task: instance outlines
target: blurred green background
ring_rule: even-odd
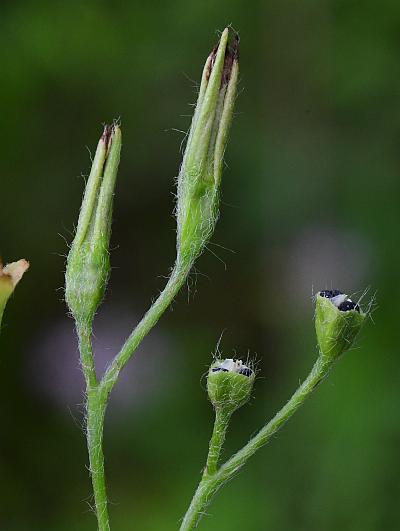
[[[204,390],[204,374],[220,336],[224,354],[257,355],[260,372],[252,402],[234,416],[225,455],[242,445],[287,399],[315,359],[312,293],[333,286],[356,296],[371,286],[367,299],[377,291],[376,312],[359,339],[313,398],[219,495],[199,527],[205,531],[398,530],[400,445],[398,340],[400,147],[400,3],[396,0],[333,1],[243,0],[146,2],[3,0],[0,10],[0,46],[1,171],[0,244],[5,262],[27,257],[32,265],[7,309],[0,341],[1,404],[0,469],[0,529],[7,531],[87,531],[95,529],[82,424],[83,383],[72,324],[63,303],[63,269],[91,157],[104,123],[121,117],[124,144],[116,196],[112,259],[113,272],[108,295],[98,317],[95,338],[99,368],[105,365],[163,285],[174,257],[174,181],[180,162],[180,146],[188,126],[203,63],[225,25],[231,23],[241,34],[241,89],[224,173],[221,218],[208,251],[200,258],[191,281],[142,346],[113,393],[106,421],[105,448],[113,530],[176,530],[201,474],[213,415]]]

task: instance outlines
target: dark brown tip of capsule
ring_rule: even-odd
[[[236,61],[239,55],[239,38],[237,34],[235,34],[235,38],[232,45],[226,47],[225,57],[224,68],[222,72],[222,87],[228,84],[231,77],[233,63]]]
[[[222,77],[222,86],[225,86],[229,81],[232,69],[233,63],[239,59],[239,55],[240,39],[238,33],[235,32],[232,44],[227,46],[225,54],[225,59]],[[207,81],[210,77],[211,73],[214,66],[219,45],[219,41],[212,51],[209,57],[210,58],[208,70],[207,75]]]
[[[236,31],[235,33],[232,45],[232,52],[234,56],[234,60],[238,60],[239,59],[240,45],[240,38],[238,33]]]
[[[209,80],[212,70],[214,66],[217,53],[219,44],[219,42],[214,48],[210,54],[209,59],[210,59],[208,67],[207,76],[207,81]]]
[[[110,145],[111,138],[114,131],[114,124],[110,125],[106,125],[104,126],[104,130],[101,138],[105,145],[107,151],[109,149]]]
[[[230,79],[233,65],[234,62],[238,60],[239,56],[239,47],[240,41],[239,36],[235,31],[235,35],[232,44],[227,46],[225,55],[225,59],[222,77],[222,87],[228,84]]]

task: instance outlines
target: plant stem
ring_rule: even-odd
[[[106,404],[102,399],[101,394],[96,389],[87,397],[87,439],[90,467],[94,496],[96,514],[98,522],[98,531],[110,531],[109,518],[107,504],[107,498],[104,469],[103,441],[104,419]]]
[[[213,431],[210,441],[206,465],[204,472],[204,475],[211,475],[216,472],[221,451],[225,438],[231,415],[226,413],[223,409],[217,408],[215,414],[215,419]]]
[[[85,378],[86,386],[86,390],[89,396],[90,391],[96,389],[98,385],[92,347],[92,323],[88,322],[80,322],[76,321],[76,327],[79,344],[79,350],[82,370]]]
[[[178,261],[164,289],[128,338],[119,353],[114,359],[99,383],[97,378],[92,347],[92,322],[77,322],[77,330],[79,341],[79,347],[82,369],[85,377],[87,398],[86,405],[87,427],[86,431],[90,469],[94,495],[95,507],[99,531],[110,531],[110,526],[107,505],[107,498],[104,467],[103,442],[104,418],[109,394],[116,382],[120,372],[141,342],[153,327],[170,304],[184,283],[190,270],[190,266],[182,267]]]
[[[86,433],[91,477],[94,495],[95,509],[99,531],[110,531],[110,526],[107,505],[107,497],[104,470],[103,440],[104,420],[105,411],[107,403],[102,397],[100,392],[96,374],[93,354],[91,337],[92,333],[92,327],[91,323],[79,323],[77,326],[82,369],[85,377],[87,398],[86,401]]]
[[[204,470],[202,479],[200,483],[193,499],[199,499],[205,502],[204,508],[208,504],[216,490],[215,488],[216,482],[216,472],[221,451],[225,438],[228,425],[231,417],[231,413],[226,413],[223,409],[219,408],[215,410],[215,418],[212,436],[210,440],[206,466]],[[191,506],[185,516],[184,520],[180,529],[193,529],[202,514],[198,514],[199,507],[192,502]]]
[[[189,531],[196,528],[206,508],[215,494],[224,483],[231,479],[255,452],[269,441],[272,436],[278,431],[306,400],[317,386],[328,373],[334,361],[320,354],[310,373],[283,408],[240,450],[235,454],[223,465],[214,473],[210,475],[204,475],[197,489],[182,523],[179,531]]]
[[[217,480],[217,475],[214,474],[210,476],[203,476],[203,477],[198,486],[191,503],[185,515],[180,528],[180,531],[190,531],[197,528],[199,522],[204,513],[205,510],[210,503],[214,495],[220,486]]]
[[[127,339],[125,343],[106,371],[100,383],[99,391],[106,399],[116,382],[120,372],[131,357],[141,342],[144,338],[156,324],[161,316],[172,302],[178,292],[186,280],[192,265],[182,266],[177,262],[164,289]]]

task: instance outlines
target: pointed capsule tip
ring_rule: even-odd
[[[121,126],[119,122],[114,122],[113,127],[112,136],[119,135],[121,135]]]
[[[210,54],[208,61],[207,81],[209,79],[214,66],[218,51],[222,45],[225,50],[225,58],[222,79],[222,86],[228,84],[232,71],[233,63],[238,61],[239,57],[239,51],[240,41],[239,34],[227,26],[222,33],[219,41]],[[228,43],[230,31],[233,31],[234,34],[232,43],[229,45]]]
[[[238,33],[236,31],[234,34],[234,37],[231,49],[232,50],[232,54],[234,58],[235,61],[239,60],[240,44],[240,38]]]
[[[223,86],[228,84],[231,77],[233,67],[234,63],[237,63],[239,58],[239,51],[240,39],[238,33],[235,32],[233,40],[231,44],[227,46],[225,55],[225,59],[223,72],[222,81]]]
[[[108,150],[108,149],[113,132],[114,126],[115,125],[110,125],[106,124],[104,127],[103,133],[101,139],[105,145],[106,150]]]
[[[111,124],[106,124],[104,127],[103,133],[100,141],[103,142],[106,150],[107,155],[109,151],[114,138],[117,134],[119,136],[121,133],[120,122],[116,120]]]
[[[230,28],[229,27],[225,27],[225,28],[221,34],[220,40],[221,41],[219,42],[224,44],[228,41],[229,37]]]

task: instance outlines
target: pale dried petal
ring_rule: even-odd
[[[19,261],[8,264],[4,267],[0,263],[0,277],[7,277],[10,279],[13,289],[18,283],[22,277],[29,267],[29,262],[24,259],[19,260]]]

